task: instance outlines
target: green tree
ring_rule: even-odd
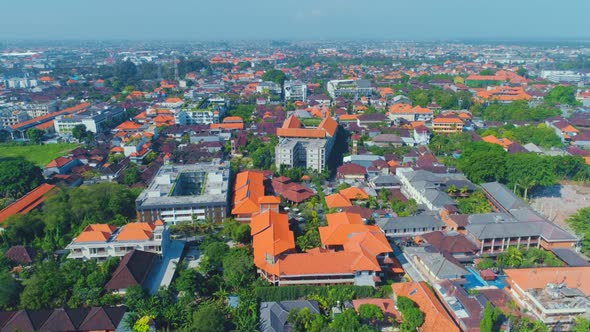
[[[514,154],[507,158],[506,164],[508,185],[518,187],[524,189],[524,199],[527,200],[528,190],[537,186],[548,186],[554,184],[556,178],[553,165],[549,158],[540,156],[532,153],[523,153],[519,154]]]
[[[8,310],[14,307],[18,302],[20,287],[19,283],[12,277],[8,271],[4,270],[5,271],[0,271],[0,309],[4,310]]]
[[[40,130],[35,128],[29,128],[25,133],[25,134],[27,138],[28,139],[35,144],[40,144],[45,134],[44,130]]]
[[[546,102],[554,104],[563,104],[574,105],[576,106],[580,104],[575,97],[575,87],[571,86],[566,86],[558,85],[549,91],[544,98]]]
[[[81,141],[86,137],[87,133],[87,129],[85,125],[84,124],[80,124],[75,126],[72,129],[72,136],[78,140],[79,141]]]
[[[44,180],[41,169],[32,163],[21,158],[16,159],[8,159],[0,160],[0,197],[5,197],[18,198],[30,191],[44,182]]]
[[[140,178],[140,174],[139,169],[135,164],[131,163],[131,165],[124,170],[123,173],[123,183],[129,186],[130,186],[138,182]]]
[[[590,320],[586,319],[582,316],[578,316],[575,320],[574,324],[572,327],[572,332],[586,332],[590,331]]]
[[[216,304],[208,302],[200,304],[197,308],[197,310],[193,312],[191,321],[189,326],[184,330],[194,332],[221,332],[225,331],[224,324],[225,324],[222,310],[220,310]]]
[[[341,313],[336,315],[333,320],[329,325],[330,329],[334,331],[350,332],[361,331],[365,331],[370,330],[368,327],[363,325],[360,320],[354,309],[346,309]]]
[[[294,332],[308,332],[315,331],[320,332],[326,327],[326,323],[324,318],[320,315],[312,313],[307,307],[302,309],[296,309],[289,311],[287,320],[293,329]]]
[[[208,262],[213,266],[215,270],[221,269],[223,262],[224,257],[229,253],[229,247],[226,243],[219,241],[208,243],[204,249],[203,254],[208,258]]]
[[[470,180],[476,183],[480,183],[494,181],[501,181],[504,179],[506,171],[506,162],[507,154],[500,146],[481,142],[474,142],[466,145],[461,156],[458,161],[458,166]]]
[[[246,248],[232,248],[228,254],[223,259],[223,278],[227,286],[235,290],[237,290],[243,287],[252,281],[255,277],[255,271],[251,254],[247,250]]]
[[[148,332],[150,329],[149,323],[153,318],[149,316],[144,316],[137,320],[133,326],[133,332]]]
[[[384,315],[381,309],[377,306],[373,304],[363,304],[359,306],[358,310],[360,318],[366,321],[370,321],[372,322],[377,321],[381,321],[384,319]]]
[[[262,76],[262,80],[265,81],[271,81],[283,86],[286,79],[286,77],[285,73],[280,70],[274,69],[272,70],[266,71]]]
[[[400,331],[407,332],[414,331],[424,323],[424,314],[420,311],[415,302],[408,298],[403,296],[397,296],[397,307],[401,314],[403,318],[403,322],[400,326]]]
[[[492,332],[493,326],[494,326],[493,315],[493,310],[489,302],[487,302],[485,306],[482,319],[480,322],[480,331],[483,332]]]

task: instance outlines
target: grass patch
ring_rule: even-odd
[[[65,143],[55,143],[57,144],[35,145],[16,145],[12,144],[0,145],[0,159],[5,158],[14,158],[21,157],[36,164],[41,167],[45,166],[47,164],[52,160],[58,157],[66,154],[71,150],[77,147],[77,144]]]

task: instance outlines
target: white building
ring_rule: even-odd
[[[55,132],[61,136],[66,136],[71,135],[72,129],[78,125],[84,125],[87,131],[95,133],[101,132],[103,128],[103,124],[108,121],[121,118],[123,115],[124,110],[118,107],[114,108],[107,108],[92,107],[81,113],[65,115],[60,115],[54,119],[54,126]]]
[[[305,102],[307,99],[307,85],[299,81],[285,81],[284,86],[284,97],[286,101],[297,100]]]
[[[577,72],[571,71],[544,70],[543,69],[540,76],[543,78],[555,83],[564,82],[580,82],[583,78],[581,74]]]
[[[164,254],[169,241],[169,234],[166,225],[160,221],[152,223],[145,223],[139,222],[126,224],[125,226],[119,228],[106,224],[93,224],[89,225],[65,248],[71,251],[67,258],[86,260],[93,259],[103,261],[111,257],[121,257],[133,250],[138,250],[160,254]]]
[[[186,165],[166,165],[162,166],[148,187],[139,196],[136,200],[136,207],[139,219],[145,222],[153,222],[160,220],[174,224],[184,221],[192,221],[194,217],[199,220],[211,219],[220,222],[227,216],[228,202],[229,172],[229,164],[218,160],[210,163],[201,163]]]
[[[335,98],[341,96],[349,96],[355,99],[365,96],[370,97],[373,91],[369,80],[361,79],[357,80],[332,80],[327,83],[327,90],[331,98]]]

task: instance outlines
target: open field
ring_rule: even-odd
[[[555,223],[567,229],[570,229],[564,221],[579,209],[590,206],[590,185],[586,184],[566,183],[544,188],[535,192],[533,197],[530,200],[531,207]]]
[[[10,157],[22,157],[32,162],[41,167],[45,166],[49,162],[54,159],[65,154],[72,149],[76,148],[77,144],[65,143],[56,143],[58,144],[36,145],[27,145],[23,146],[13,145],[0,145],[0,159]]]

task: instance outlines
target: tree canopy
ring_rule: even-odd
[[[286,76],[284,72],[280,70],[274,69],[267,71],[262,75],[262,80],[265,81],[271,81],[283,86],[284,83],[286,79]]]
[[[14,199],[19,198],[31,190],[35,188],[44,182],[44,180],[41,169],[33,163],[21,158],[9,159],[0,160],[0,198],[9,197]]]

